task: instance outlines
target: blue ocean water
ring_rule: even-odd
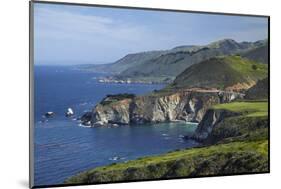
[[[75,70],[70,67],[60,66],[35,66],[34,77],[35,77],[34,86],[35,125],[34,148],[35,155],[34,159],[35,165],[35,185],[45,185],[62,184],[65,179],[78,173],[95,167],[129,160],[144,156],[161,154],[173,150],[191,147],[197,145],[194,141],[184,141],[181,136],[194,132],[196,125],[183,123],[166,123],[150,125],[142,125],[126,126],[111,128],[88,128],[79,126],[79,122],[72,118],[65,118],[66,109],[70,107],[74,110],[76,117],[82,116],[84,112],[89,110],[107,94],[127,93],[144,94],[155,89],[159,89],[163,87],[162,85],[130,84],[105,84],[97,82],[97,78],[103,74],[92,73]],[[55,117],[46,119],[42,117],[47,111],[51,111],[55,113]]]

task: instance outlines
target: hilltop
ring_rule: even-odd
[[[254,42],[237,42],[231,39],[224,39],[222,40],[216,41],[206,45],[186,45],[180,46],[167,50],[141,52],[129,54],[114,62],[109,64],[86,66],[81,66],[81,69],[102,72],[106,72],[114,74],[110,78],[110,80],[124,80],[150,82],[158,82],[169,83],[173,81],[176,76],[184,70],[192,65],[203,61],[213,57],[224,55],[244,54],[251,59],[251,50],[257,49],[264,46],[268,40],[262,40]],[[265,48],[260,48],[261,53],[267,49]]]
[[[179,74],[184,70],[192,65],[208,59],[214,57],[222,55],[231,55],[248,51],[255,49],[263,45],[264,41],[253,42],[255,43],[245,42],[239,43],[231,39],[225,39],[203,46],[185,46],[177,47],[171,50],[163,52],[159,55],[133,66],[128,67],[127,69],[116,75],[116,79],[126,79],[130,78],[134,80],[148,80],[158,82],[170,82]],[[265,49],[261,49],[261,51]]]
[[[268,64],[268,42],[266,41],[265,40],[264,44],[263,44],[260,46],[242,53],[242,55],[244,58],[248,58],[249,60],[253,60],[258,62],[261,63]]]
[[[263,64],[259,64],[253,61],[241,58],[240,56],[229,56],[225,57],[217,57],[209,59],[197,64],[195,64],[185,70],[179,75],[176,78],[173,83],[169,85],[166,89],[171,89],[194,88],[212,88],[238,91],[250,88],[252,86],[259,80],[267,77],[268,70],[267,65]]]

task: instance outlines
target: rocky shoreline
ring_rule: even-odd
[[[200,176],[254,173],[260,172],[265,173],[269,173],[268,138],[268,101],[242,101],[216,105],[207,111],[202,120],[199,124],[192,138],[201,141],[201,145],[194,148],[182,149],[155,156],[144,157],[126,162],[99,167],[80,173],[65,180],[65,183],[96,183],[111,182],[129,180],[144,180],[170,178],[195,177]]]
[[[233,112],[225,110],[220,110],[208,109],[203,118],[200,122],[193,136],[189,137],[190,136],[186,136],[185,139],[192,139],[197,141],[202,142],[207,138],[212,131],[214,127],[220,123],[225,119],[229,117],[231,117],[241,115],[241,113]]]
[[[215,104],[226,103],[234,100],[243,98],[243,94],[239,93],[215,90],[195,89],[189,89],[171,93],[169,94],[157,94],[141,96],[127,95],[129,94],[110,95],[105,98],[89,112],[85,113],[81,118],[82,124],[94,127],[103,126],[107,126],[128,125],[133,124],[154,123],[176,121],[195,122],[199,123],[202,119],[208,108]]]

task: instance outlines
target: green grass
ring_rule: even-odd
[[[263,140],[268,138],[268,101],[245,101],[243,102],[235,102],[223,104],[214,105],[212,108],[216,110],[225,110],[233,112],[240,113],[240,115],[225,118],[213,128],[207,139],[204,142],[207,144],[223,143],[237,141],[244,141]]]
[[[161,155],[144,157],[122,163],[116,163],[106,166],[99,167],[81,173],[66,180],[65,183],[69,184],[80,183],[97,183],[136,180],[143,180],[152,179],[203,176],[217,175],[222,174],[233,174],[259,172],[268,172],[268,120],[267,113],[268,101],[248,101],[246,102],[236,102],[225,104],[221,104],[213,106],[214,109],[223,109],[235,112],[239,112],[243,115],[226,118],[215,127],[213,129],[210,135],[207,139],[210,143],[206,142],[204,146],[170,152]]]
[[[216,145],[208,147],[194,148],[185,150],[177,151],[168,153],[164,155],[147,157],[141,158],[124,163],[114,164],[110,166],[100,167],[95,170],[110,171],[117,169],[126,169],[129,167],[140,167],[145,166],[149,164],[153,164],[158,163],[170,161],[176,159],[187,157],[191,158],[197,156],[208,156],[211,154],[219,152],[219,151],[223,153],[231,152],[236,151],[256,151],[256,150],[260,153],[264,155],[267,155],[267,150],[264,150],[264,144],[267,144],[267,141],[262,141],[257,142],[249,142],[251,143],[243,142],[239,142],[217,145]]]
[[[253,141],[264,140],[268,139],[268,126],[269,128],[268,120],[268,116],[259,116],[255,117],[251,116],[236,116],[232,117],[226,118],[216,125],[212,130],[208,137],[204,142],[205,144],[209,144],[226,143],[240,141]]]
[[[250,86],[259,80],[266,78],[268,74],[268,66],[265,64],[259,64],[253,61],[247,60],[249,59],[244,59],[239,56],[224,56],[210,59],[191,66],[177,76],[173,83],[167,86],[165,89],[177,89],[197,87],[206,88],[211,88],[224,89],[228,87],[232,87],[238,84],[244,86],[239,90],[245,89],[245,87]]]
[[[263,172],[268,171],[268,144],[267,140],[260,140],[262,141],[242,142],[233,142],[226,144],[222,144],[210,146],[177,151],[168,153],[161,155],[141,158],[124,163],[113,164],[108,166],[100,167],[77,175],[66,180],[65,183],[93,183],[145,179],[168,178],[209,175],[220,174],[230,174],[250,172],[254,172],[258,171]]]
[[[266,101],[248,101],[244,102],[235,102],[223,104],[219,104],[212,107],[212,108],[217,109],[222,109],[240,113],[242,113],[244,116],[253,117],[267,116],[268,114],[268,102]]]
[[[261,64],[247,59],[243,59],[239,56],[227,56],[229,57],[225,57],[225,59],[233,69],[242,74],[248,75],[252,77],[262,77],[266,76],[268,72],[268,68],[267,64]],[[253,67],[255,66],[256,68],[254,69]]]
[[[108,95],[99,103],[104,106],[113,104],[114,103],[118,102],[125,99],[132,99],[136,97],[135,94],[123,93],[119,94],[111,95]]]
[[[242,102],[235,102],[216,105],[212,109],[225,110],[242,113],[240,116],[227,117],[215,126],[204,144],[205,146],[198,147],[170,152],[161,155],[144,157],[121,163],[116,163],[106,166],[99,167],[81,173],[67,179],[65,183],[69,184],[88,183],[97,183],[123,181],[171,178],[204,176],[247,173],[262,172],[268,172],[268,101],[246,101]]]

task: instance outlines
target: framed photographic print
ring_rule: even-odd
[[[249,174],[269,173],[269,46],[270,16],[174,10],[66,3],[58,3],[31,1],[30,6],[30,188],[42,187],[65,186],[172,179]]]

